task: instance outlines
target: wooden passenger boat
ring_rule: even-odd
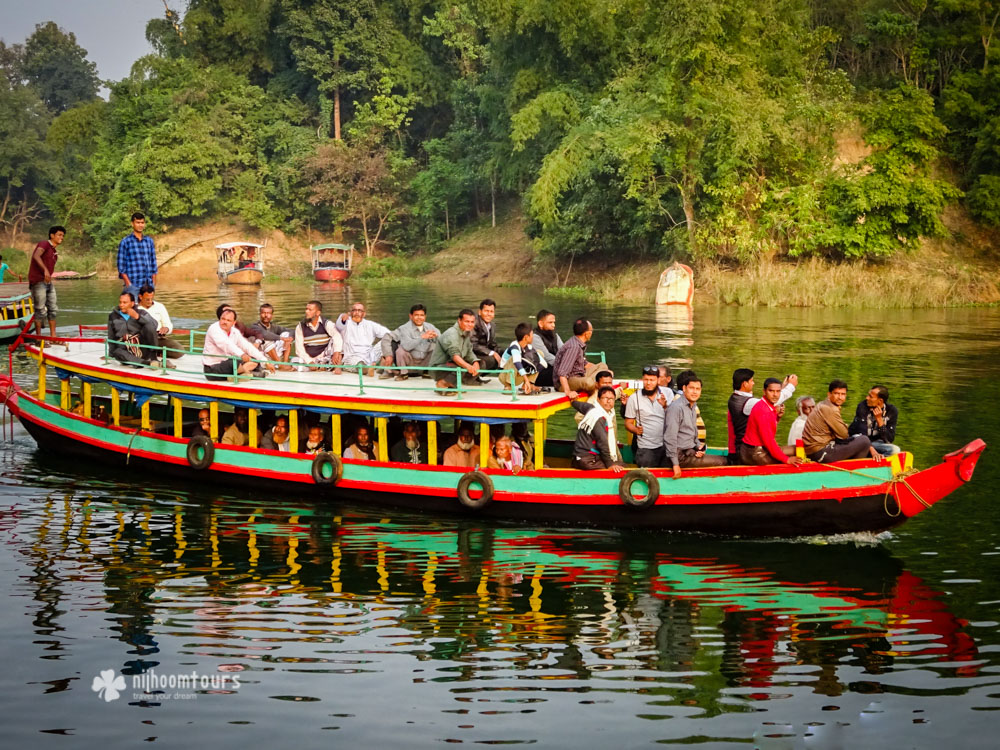
[[[336,281],[343,281],[349,278],[352,270],[354,245],[330,243],[311,246],[313,275],[315,280],[323,282]]]
[[[103,339],[73,338],[48,346],[46,337],[27,336],[26,350],[38,363],[37,388],[31,392],[7,376],[0,376],[1,397],[41,447],[54,455],[78,455],[128,466],[131,476],[150,470],[193,481],[213,480],[286,494],[297,490],[321,500],[343,499],[514,520],[653,528],[727,535],[776,537],[886,530],[921,512],[969,481],[985,444],[977,439],[926,470],[912,471],[913,455],[905,453],[886,461],[858,460],[829,465],[706,468],[686,470],[676,481],[667,469],[585,472],[569,468],[572,443],[548,438],[548,420],[571,405],[561,393],[521,397],[498,385],[460,388],[457,396],[438,395],[429,379],[423,387],[366,377],[363,371],[279,373],[279,377],[228,382],[207,382],[196,349],[176,360],[177,370],[125,367],[107,358],[107,343]],[[533,428],[535,470],[519,472],[439,466],[438,455],[444,428],[455,418],[481,424],[527,422]],[[257,446],[257,424],[262,414],[288,413],[291,446],[299,446],[300,418],[325,418],[332,449],[317,455],[266,450]],[[212,436],[219,437],[220,404],[249,408],[249,447],[224,446],[204,436],[188,437],[199,407],[210,409]],[[386,438],[396,417],[424,423],[429,465],[389,462]],[[363,417],[373,422],[379,445],[375,462],[341,457],[342,421]],[[487,465],[489,429],[480,429],[480,466]],[[79,382],[80,409],[73,410],[72,382]],[[60,388],[49,388],[51,375]]]
[[[217,245],[218,266],[217,271],[220,281],[227,284],[252,285],[260,284],[264,276],[264,245],[243,241],[237,241]]]
[[[0,286],[0,343],[9,343],[18,337],[27,324],[34,319],[34,304],[27,283],[6,283]]]

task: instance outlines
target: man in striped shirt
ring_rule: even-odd
[[[295,350],[297,360],[305,365],[340,365],[343,360],[343,339],[333,322],[322,317],[322,303],[317,300],[312,300],[306,304],[304,319],[297,324],[295,331]],[[341,374],[341,368],[335,367],[334,374]]]

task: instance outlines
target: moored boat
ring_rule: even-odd
[[[34,318],[34,304],[27,283],[6,283],[0,286],[0,343],[9,343],[18,337],[22,331]]]
[[[675,262],[661,273],[657,286],[655,300],[657,305],[684,305],[688,306],[692,305],[694,292],[693,271],[688,265]]]
[[[129,466],[129,472],[162,471],[176,478],[307,494],[319,500],[345,499],[514,520],[669,529],[727,535],[776,537],[886,530],[919,513],[970,480],[985,445],[977,439],[924,471],[912,471],[913,455],[905,453],[886,461],[858,460],[829,465],[706,468],[686,470],[676,481],[667,469],[585,472],[570,468],[571,442],[549,438],[548,420],[571,405],[561,393],[522,397],[498,385],[459,388],[457,398],[437,394],[430,379],[424,387],[376,380],[360,370],[281,373],[275,378],[206,382],[191,333],[191,351],[176,361],[177,370],[125,367],[108,358],[105,340],[83,338],[65,339],[66,346],[47,346],[45,337],[28,336],[26,348],[39,365],[38,388],[33,392],[0,375],[2,399],[44,449]],[[514,473],[496,469],[468,469],[439,465],[439,449],[447,441],[446,427],[453,418],[480,424],[479,465],[487,466],[490,424],[517,422],[531,425],[535,438],[531,451],[536,469]],[[426,427],[427,464],[390,462],[388,444],[397,418],[419,421]],[[341,432],[360,419],[373,421],[378,447],[374,461],[342,457]],[[224,407],[248,408],[250,446],[239,447],[217,443]],[[258,446],[257,425],[276,414],[287,415],[292,452],[268,450]],[[296,451],[307,424],[321,423],[331,441],[330,448],[315,455]],[[209,408],[212,438],[191,435],[199,407]],[[59,382],[58,389],[49,387],[49,375]]]
[[[334,243],[311,246],[313,275],[315,280],[324,282],[333,281],[345,281],[352,273],[354,245]]]
[[[227,284],[250,285],[260,284],[264,276],[264,245],[243,241],[238,241],[216,245],[217,257],[217,273],[220,281]]]

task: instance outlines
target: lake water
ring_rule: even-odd
[[[901,413],[898,441],[914,451],[920,468],[978,436],[990,444],[970,485],[894,532],[877,538],[732,541],[625,531],[504,525],[349,504],[323,504],[192,486],[43,455],[19,427],[0,446],[0,580],[6,603],[0,616],[2,723],[6,746],[104,747],[150,740],[165,746],[438,747],[446,743],[628,748],[661,744],[765,748],[994,747],[1000,698],[1000,505],[997,497],[1000,379],[1000,309],[967,309],[888,312],[697,307],[693,315],[546,297],[526,288],[468,289],[442,286],[324,288],[282,281],[243,291],[200,282],[160,290],[177,325],[204,327],[221,301],[231,301],[246,319],[264,299],[275,305],[277,321],[293,325],[308,297],[318,297],[331,313],[363,299],[371,317],[394,328],[414,300],[425,302],[439,328],[452,324],[458,308],[494,296],[503,340],[542,305],[556,312],[563,337],[577,314],[590,316],[596,328],[590,350],[603,350],[619,375],[634,378],[648,362],[695,368],[706,384],[702,405],[711,444],[725,444],[725,403],[734,367],[749,366],[762,378],[798,372],[801,393],[824,397],[828,381],[839,376],[851,384],[848,412],[873,384],[886,384]],[[84,282],[59,286],[62,330],[78,323],[103,323],[117,296],[115,284]],[[31,370],[22,355],[14,368],[29,383]]]

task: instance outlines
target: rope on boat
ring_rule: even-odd
[[[930,503],[926,502],[914,488],[907,482],[907,478],[919,472],[915,468],[892,476],[889,480],[883,500],[884,509],[887,515],[894,518],[899,516],[901,508],[898,498],[895,512],[889,512],[888,498],[896,484],[901,484],[906,487],[919,502],[927,509],[931,507]],[[860,471],[830,464],[817,464],[828,468],[878,480],[884,482],[883,478]]]
[[[140,427],[133,432],[128,444],[126,454],[126,465],[130,464],[129,463],[132,445],[136,436],[140,433],[142,428]]]

